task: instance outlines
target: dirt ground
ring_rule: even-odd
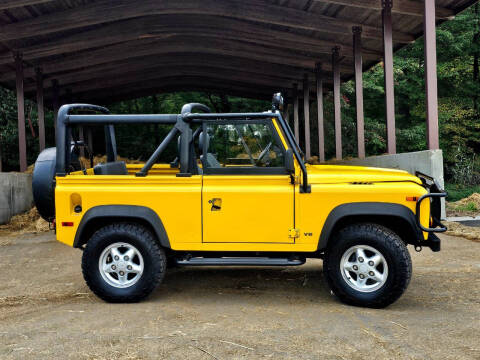
[[[148,300],[138,304],[106,304],[92,295],[83,280],[80,269],[81,252],[56,242],[52,233],[25,234],[14,237],[3,237],[0,248],[0,359],[7,359],[316,359],[480,359],[480,243],[443,235],[442,252],[434,253],[427,249],[419,253],[412,252],[414,271],[410,286],[402,298],[387,309],[375,310],[344,306],[331,295],[323,280],[321,261],[309,261],[304,266],[292,268],[192,268],[174,269],[168,273],[164,282]]]

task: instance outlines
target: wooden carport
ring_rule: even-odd
[[[40,149],[45,147],[43,103],[55,110],[65,101],[104,103],[162,92],[185,90],[207,90],[245,97],[270,98],[273,92],[284,91],[291,97],[294,108],[294,129],[299,139],[299,97],[303,97],[306,156],[311,156],[309,105],[315,95],[318,107],[319,149],[314,152],[324,161],[323,122],[323,89],[333,89],[335,106],[336,158],[342,158],[341,129],[340,82],[354,78],[356,82],[358,150],[359,157],[364,157],[362,71],[383,60],[385,72],[386,114],[388,153],[396,152],[393,68],[393,52],[424,34],[426,40],[425,53],[428,145],[431,150],[439,148],[438,135],[435,24],[450,18],[476,1],[470,0],[212,0],[159,1],[137,0],[0,0],[0,85],[17,90],[18,110],[20,171],[26,170],[24,97],[36,98],[38,104]]]

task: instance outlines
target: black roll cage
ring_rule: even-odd
[[[106,152],[108,162],[115,161],[117,157],[116,142],[115,138],[114,125],[119,124],[170,124],[174,126],[147,161],[141,170],[135,176],[145,176],[171,141],[180,133],[180,154],[179,159],[180,171],[176,176],[191,176],[192,162],[196,161],[190,157],[190,146],[193,140],[191,124],[201,124],[205,121],[233,119],[231,120],[276,119],[284,134],[287,142],[299,164],[303,175],[303,182],[300,188],[301,193],[310,193],[311,189],[308,183],[307,171],[298,145],[289,125],[285,121],[279,112],[247,113],[210,113],[210,109],[205,105],[197,103],[190,103],[183,106],[180,114],[139,115],[112,115],[107,108],[89,104],[67,104],[60,107],[58,114],[56,128],[56,176],[62,177],[67,175],[70,163],[70,148],[72,140],[71,125],[105,125]],[[96,112],[98,114],[84,114],[78,115],[70,114],[72,110]],[[193,113],[196,109],[206,113]]]

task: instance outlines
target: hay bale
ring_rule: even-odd
[[[480,227],[472,227],[461,224],[462,223],[444,221],[444,223],[448,228],[448,230],[445,234],[453,236],[462,237],[471,240],[475,242],[480,242]]]
[[[455,202],[447,202],[446,205],[447,216],[472,216],[472,217],[480,215],[480,193],[474,193],[466,198],[459,200]]]
[[[119,156],[117,156],[117,161],[123,161],[127,164],[140,164],[145,163],[137,159],[131,159]],[[94,156],[93,160],[94,166],[100,163],[106,163],[107,159],[106,155],[101,156],[97,155],[98,156]],[[90,168],[90,159],[85,157],[80,157],[79,159],[81,163],[84,168]]]
[[[34,207],[30,210],[22,214],[16,215],[11,218],[10,222],[4,225],[0,225],[0,232],[11,234],[19,234],[30,233],[45,232],[49,230],[49,224],[44,220],[40,216],[36,208]]]

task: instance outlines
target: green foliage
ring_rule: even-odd
[[[196,92],[177,92],[179,93],[161,94],[152,96],[118,103],[108,107],[112,113],[124,114],[139,113],[150,114],[167,113],[179,114],[184,104],[195,102],[202,103],[208,106],[215,112],[258,112],[267,110],[270,106],[268,102],[256,100],[251,100],[234,97],[228,97]],[[135,159],[146,160],[152,153],[169,131],[171,127],[167,126],[148,125],[142,126],[125,125],[116,127],[116,132],[118,152],[121,156]],[[163,152],[159,162],[169,162],[173,160],[177,153],[177,147],[175,141]],[[96,153],[103,151],[102,142],[93,147]]]
[[[11,91],[0,87],[0,161],[2,161],[3,171],[18,171],[19,166],[18,151],[18,129],[17,110],[16,95]],[[25,112],[26,122],[25,126],[27,145],[27,160],[29,164],[34,162],[39,152],[38,137],[38,126],[36,110],[36,104],[28,99],[25,103]],[[50,111],[46,113],[46,122],[53,130],[53,115]],[[54,147],[54,135],[53,131],[49,131],[47,138],[49,145]],[[31,122],[33,130],[30,127],[29,122]]]
[[[448,193],[448,201],[450,202],[454,202],[464,198],[468,197],[474,193],[480,193],[480,185],[468,186],[461,185],[455,184],[451,184],[447,183],[445,186],[446,190]]]

